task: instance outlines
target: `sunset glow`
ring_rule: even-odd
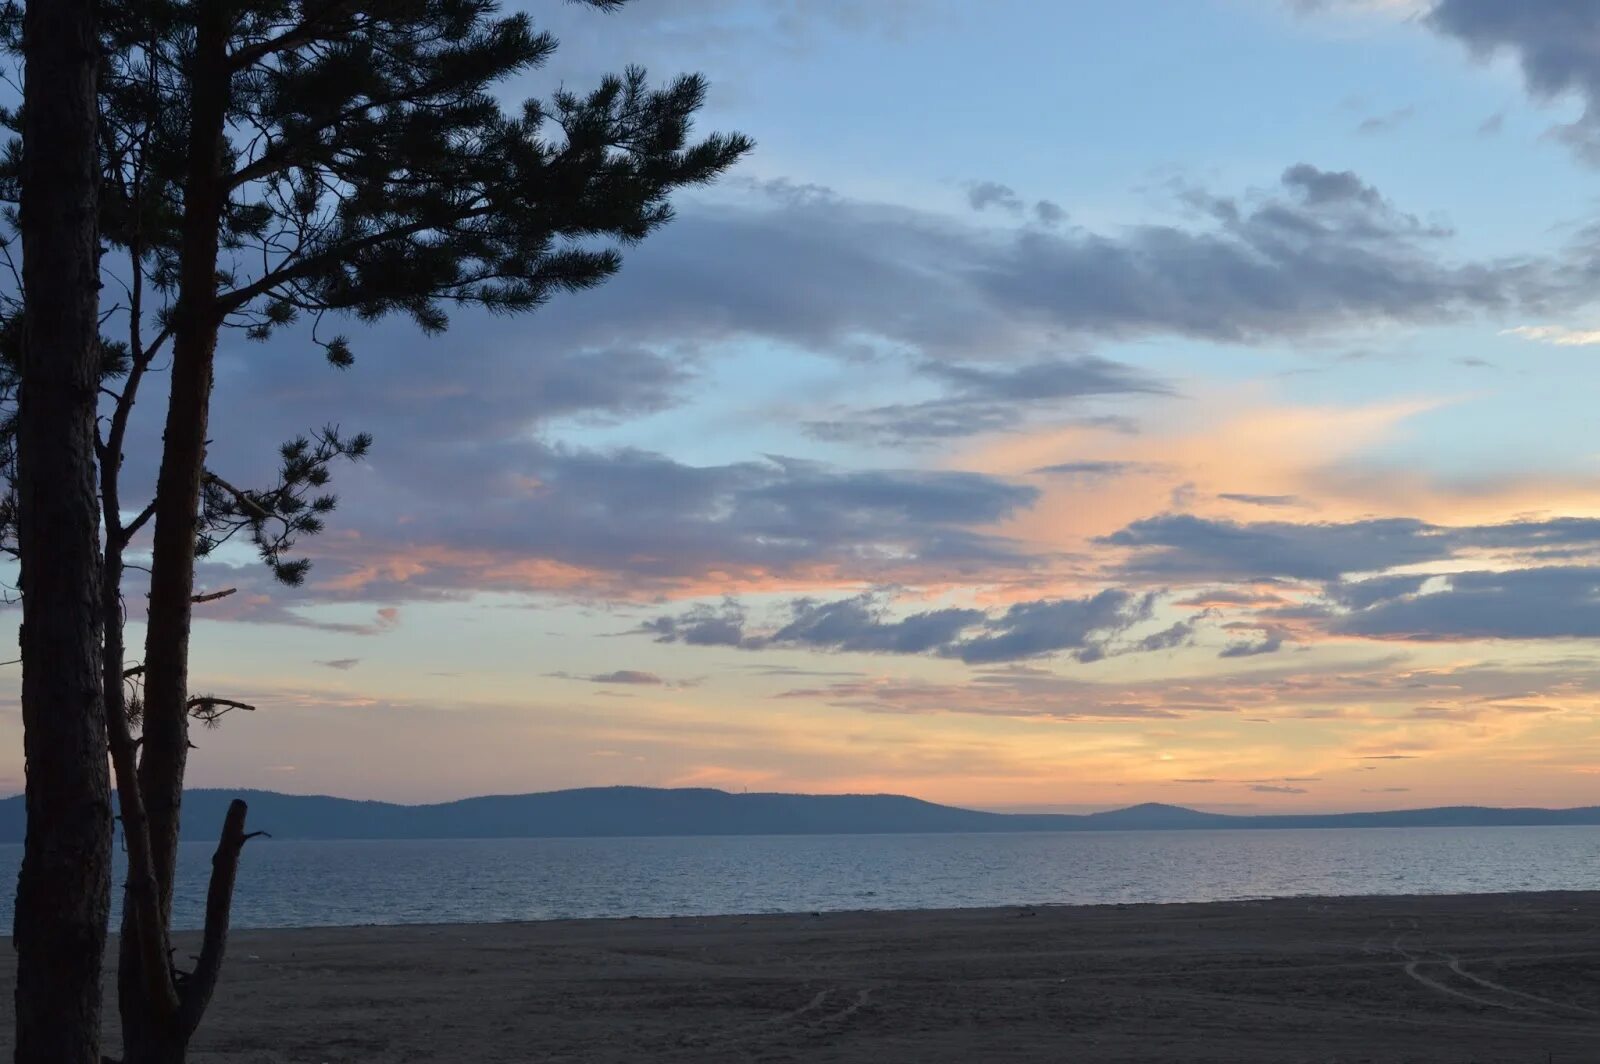
[[[1523,24],[1456,13],[1482,4],[1144,0],[1110,4],[691,0],[630,6],[625,19],[556,3],[535,14],[564,44],[530,93],[637,61],[659,78],[696,68],[714,85],[703,127],[748,131],[759,147],[731,178],[679,200],[676,220],[627,255],[616,280],[518,319],[462,312],[438,338],[398,321],[349,326],[355,366],[338,372],[293,328],[263,346],[224,332],[215,397],[212,464],[240,484],[271,470],[278,441],[324,423],[374,433],[370,459],[335,470],[340,509],[304,551],[316,564],[303,588],[278,587],[247,551],[227,548],[201,564],[201,590],[240,589],[197,612],[192,686],[259,706],[197,735],[189,783],[408,801],[610,784],[817,792],[893,792],[981,808],[1078,810],[1159,801],[1224,811],[1324,811],[1445,805],[1578,806],[1600,797],[1600,421],[1596,417],[1600,83],[1550,80],[1546,43]],[[158,416],[146,411],[130,453],[128,498],[150,487]],[[1,782],[22,789],[16,669],[12,668]]]

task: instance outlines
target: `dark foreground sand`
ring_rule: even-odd
[[[1600,893],[1564,893],[1427,898],[1306,899],[1196,905],[1017,909],[559,922],[530,924],[239,932],[193,1059],[204,1064],[395,1061],[816,1062],[1331,1062],[1600,1062]],[[0,993],[9,1002],[12,973],[6,963]],[[8,1008],[0,1048],[10,1058]]]

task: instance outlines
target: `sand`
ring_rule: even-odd
[[[1580,1064],[1600,1061],[1600,893],[1560,893],[1461,897],[1304,899],[1190,905],[1033,908],[236,932],[223,982],[191,1057],[200,1064],[441,1061],[748,1062],[1274,1062],[1510,1062]],[[10,1057],[9,1014],[0,1047]]]

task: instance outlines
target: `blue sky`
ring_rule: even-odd
[[[354,332],[356,367],[334,374],[304,338],[224,346],[218,370],[215,459],[236,483],[266,470],[277,440],[329,420],[376,434],[371,460],[338,473],[342,502],[304,590],[277,589],[242,556],[209,562],[201,581],[241,589],[196,623],[196,683],[262,708],[201,737],[191,782],[414,800],[609,783],[902,793],[989,807],[1086,808],[1157,799],[1219,809],[1309,810],[1459,803],[1578,805],[1596,801],[1600,602],[1600,444],[1593,413],[1600,205],[1600,3],[1593,0],[1140,0],[963,4],[950,0],[639,0],[608,16],[564,3],[526,7],[564,41],[548,68],[505,90],[508,102],[638,62],[659,76],[700,69],[713,85],[702,128],[749,132],[758,148],[726,181],[680,197],[676,222],[635,250],[614,282],[514,321],[462,315],[443,338],[422,338],[397,321]]]

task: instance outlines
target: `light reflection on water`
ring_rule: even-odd
[[[1527,890],[1600,889],[1600,827],[1325,829],[1077,833],[358,841],[254,840],[246,848],[234,908],[235,927],[265,927],[719,914],[888,908],[942,908],[1026,904],[1196,901],[1298,895],[1505,892]],[[182,929],[199,926],[212,845],[188,842],[182,846],[175,916]],[[0,844],[0,875],[14,883],[22,846]],[[12,890],[0,891],[0,928],[10,929]]]

